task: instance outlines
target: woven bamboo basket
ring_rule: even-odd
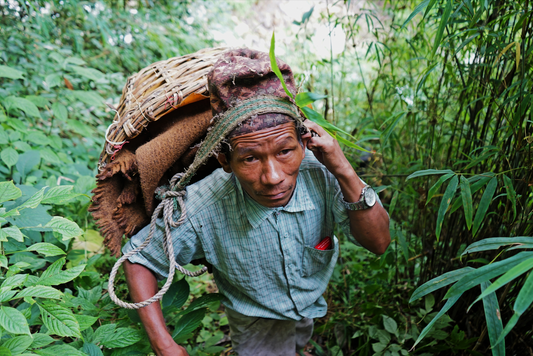
[[[104,148],[100,156],[98,167],[100,172],[107,165],[115,153],[119,151],[126,142],[138,136],[150,123],[158,120],[170,112],[188,104],[207,98],[209,95],[206,76],[219,58],[227,49],[222,47],[201,50],[195,53],[154,63],[128,78],[127,82],[123,89],[121,98],[117,109],[110,106],[116,113],[114,119],[106,131]]]

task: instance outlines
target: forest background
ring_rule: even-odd
[[[116,307],[107,296],[107,278],[115,260],[102,246],[102,238],[87,211],[105,131],[115,114],[104,103],[117,104],[127,77],[153,62],[208,47],[246,45],[267,52],[273,30],[278,38],[275,54],[291,65],[302,90],[328,96],[313,105],[327,120],[353,135],[367,153],[346,147],[345,152],[363,179],[376,188],[390,215],[393,242],[384,256],[376,257],[348,243],[341,234],[341,257],[325,296],[330,307],[327,316],[318,320],[309,351],[316,355],[407,355],[468,355],[533,355],[532,325],[533,269],[533,205],[531,87],[532,3],[525,1],[482,0],[316,1],[119,1],[89,2],[73,0],[23,2],[0,0],[0,273],[0,355],[148,355],[151,349],[136,313]],[[226,320],[209,276],[192,279],[176,276],[173,291],[162,302],[173,335],[193,355],[220,355],[229,352]],[[117,294],[128,299],[124,279],[119,277]]]

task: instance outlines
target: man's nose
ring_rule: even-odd
[[[262,169],[261,182],[264,185],[276,185],[280,183],[284,180],[283,172],[279,164],[274,160],[268,160],[264,162]]]

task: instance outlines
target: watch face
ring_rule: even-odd
[[[365,194],[364,197],[366,205],[367,205],[370,207],[374,206],[374,205],[376,202],[376,195],[375,191],[371,188],[369,188],[365,190]]]

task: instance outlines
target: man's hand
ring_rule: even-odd
[[[172,339],[172,344],[168,346],[163,348],[157,347],[153,345],[152,347],[157,356],[188,356],[186,349],[181,346],[177,345]]]
[[[307,144],[307,148],[313,152],[318,161],[322,163],[335,177],[339,178],[347,174],[351,175],[355,173],[351,165],[345,156],[337,140],[330,135],[319,125],[309,120],[304,121],[304,123],[311,132],[302,136],[303,140],[308,139]],[[362,182],[359,188],[363,188]]]
[[[345,156],[337,140],[330,135],[320,126],[309,120],[303,122],[312,132],[302,136],[302,141],[306,143],[307,148],[312,151],[317,159],[334,175],[338,182],[342,192],[344,200],[348,202],[356,202],[360,200],[362,191],[364,185]],[[390,242],[389,221],[387,213],[380,204],[375,204],[372,208],[356,211],[348,211],[348,215],[350,220],[350,229],[351,233],[363,247],[377,254],[383,254],[387,248]]]

